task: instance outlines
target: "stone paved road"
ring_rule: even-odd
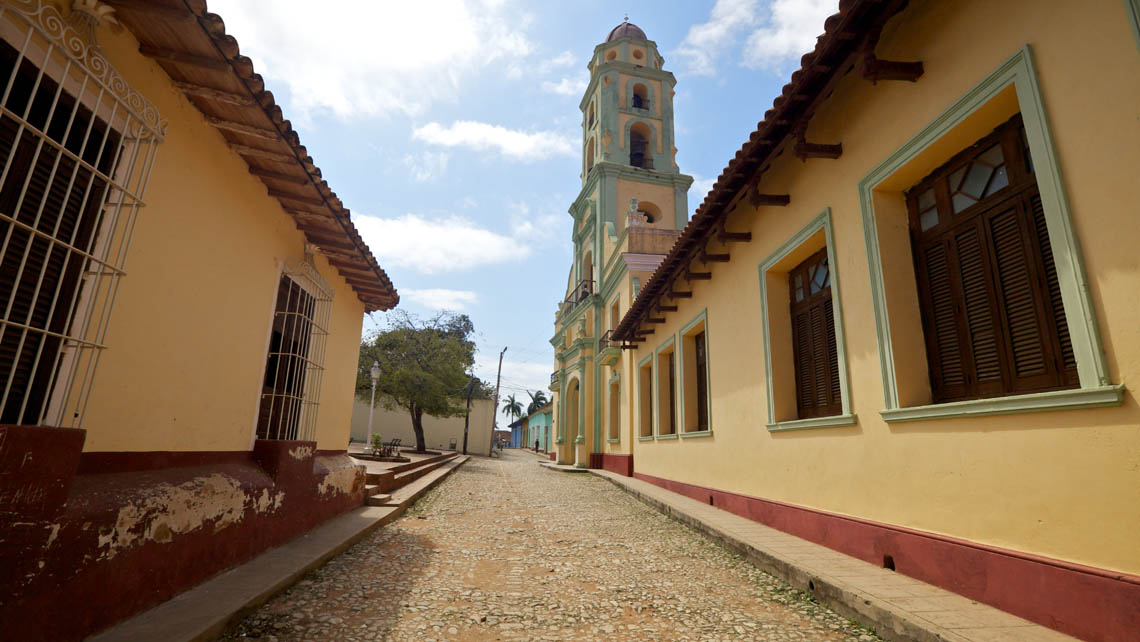
[[[583,474],[574,475],[542,469],[530,453],[507,450],[503,459],[473,458],[401,518],[379,530],[253,613],[223,639],[240,640],[255,638],[271,641],[460,640],[873,640],[877,638],[686,527],[659,514],[602,479]]]

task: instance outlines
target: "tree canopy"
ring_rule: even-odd
[[[474,328],[470,318],[463,314],[441,313],[425,320],[402,311],[396,311],[389,319],[388,327],[361,343],[357,382],[357,395],[364,400],[369,398],[371,390],[370,370],[374,361],[378,362],[380,374],[376,385],[377,403],[390,410],[402,409],[409,412],[419,451],[425,449],[422,422],[423,414],[439,417],[462,416],[465,412],[467,387],[471,380],[470,372],[474,362],[475,345],[471,338]],[[486,393],[486,384],[477,380],[473,398]]]

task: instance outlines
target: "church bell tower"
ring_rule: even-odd
[[[610,31],[604,42],[596,46],[588,65],[590,80],[579,106],[582,113],[581,191],[568,210],[573,218],[573,263],[570,267],[564,300],[559,304],[555,321],[555,372],[550,385],[555,401],[556,460],[581,467],[599,467],[604,457],[630,456],[628,408],[620,408],[619,392],[632,375],[627,356],[607,339],[640,287],[654,271],[688,221],[687,193],[693,178],[680,173],[676,160],[673,108],[675,77],[663,68],[664,60],[642,29],[626,20]]]

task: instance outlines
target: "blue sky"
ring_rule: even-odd
[[[571,256],[569,206],[580,188],[580,101],[588,76],[585,66],[593,50],[626,13],[655,42],[677,80],[675,110],[678,163],[695,181],[689,195],[690,214],[771,104],[804,52],[809,51],[838,0],[627,0],[624,4],[595,0],[524,2],[513,0],[325,0],[317,13],[311,0],[209,0],[210,10],[219,14],[264,78],[327,180],[353,214],[354,222],[401,294],[401,308],[425,316],[444,308],[470,314],[477,330],[477,375],[493,383],[499,350],[506,346],[502,396],[545,388],[554,358],[550,344],[556,303],[563,297]],[[365,334],[385,324],[384,313],[364,319]]]

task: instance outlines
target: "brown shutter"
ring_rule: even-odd
[[[694,336],[696,379],[697,408],[698,430],[708,430],[708,394],[706,342],[706,335],[703,331]]]
[[[918,261],[920,291],[922,295],[929,367],[935,400],[966,396],[968,388],[959,337],[959,311],[948,254],[948,242],[937,242],[924,249]]]
[[[835,415],[843,412],[838,369],[838,359],[831,291],[826,252],[825,248],[791,270],[789,277],[797,406],[798,417],[805,418]],[[816,285],[812,285],[813,275],[817,278]],[[826,285],[819,286],[821,279]]]
[[[1032,213],[1034,230],[1041,257],[1044,283],[1049,300],[1049,310],[1057,337],[1057,349],[1062,380],[1064,384],[1075,385],[1079,383],[1077,376],[1075,355],[1072,346],[1065,313],[1059,289],[1059,283],[1046,225],[1042,203],[1039,193],[1033,192],[1028,199],[1028,205]]]
[[[1033,175],[1017,168],[1028,167],[1019,144],[1021,121],[1017,116],[908,191],[916,273],[934,402],[943,402],[1065,388],[1077,385],[1075,365],[1039,194]],[[937,194],[938,219],[932,225],[928,208],[919,213],[917,194],[929,195],[932,191]],[[993,170],[995,150],[1000,142],[1003,160],[999,170]]]

